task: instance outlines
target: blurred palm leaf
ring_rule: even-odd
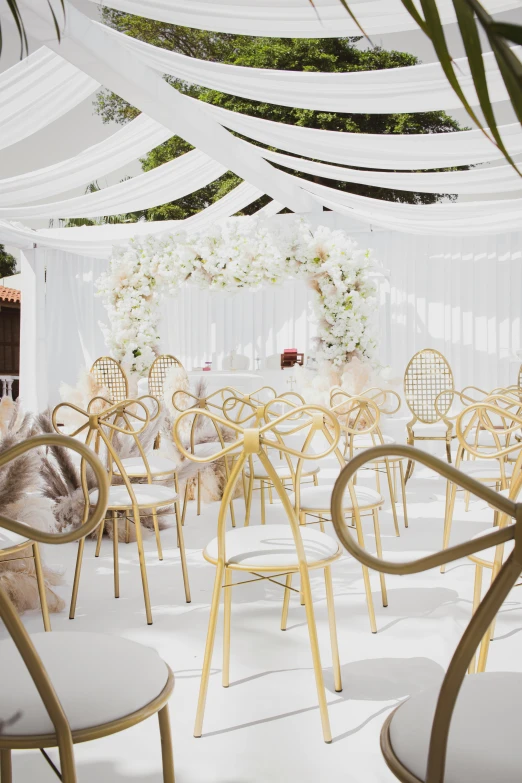
[[[17,0],[6,0],[7,5],[11,13],[19,35],[20,43],[20,58],[22,59],[28,52],[28,41],[22,16]],[[51,3],[51,0],[47,0],[49,11],[53,21],[58,41],[61,39],[61,30],[60,25],[65,20],[65,0],[58,0],[61,7],[64,19],[60,22],[57,17],[54,9]],[[0,21],[0,55],[2,52],[4,40],[2,26]]]

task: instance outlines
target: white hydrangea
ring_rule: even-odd
[[[159,302],[164,293],[173,294],[189,282],[204,288],[232,291],[242,288],[254,289],[267,284],[279,284],[290,277],[309,278],[316,293],[314,304],[319,334],[318,357],[339,366],[345,365],[354,354],[373,361],[376,352],[375,321],[377,302],[375,286],[370,273],[374,265],[370,251],[362,249],[342,231],[321,226],[314,230],[302,219],[277,222],[245,217],[218,222],[204,232],[188,234],[183,230],[168,234],[147,236],[131,239],[127,246],[114,248],[108,271],[98,279],[98,288],[108,311],[110,327],[102,325],[108,348],[114,356],[140,375],[146,373],[159,349]]]

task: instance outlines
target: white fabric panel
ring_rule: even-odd
[[[365,222],[408,233],[454,235],[469,235],[473,236],[518,230],[522,224],[522,199],[448,203],[439,203],[427,205],[412,205],[385,201],[341,192],[315,183],[307,182],[305,186],[323,205],[335,211],[355,217]]]
[[[272,200],[266,205],[260,209],[256,211],[255,215],[266,217],[270,217],[275,215],[283,209],[283,205],[276,201]]]
[[[459,194],[500,193],[522,190],[522,179],[510,165],[472,169],[461,171],[429,172],[391,172],[358,170],[309,160],[267,150],[262,152],[264,158],[288,168],[315,176],[341,181],[415,192]]]
[[[462,104],[450,85],[439,63],[434,63],[391,69],[342,73],[327,73],[253,68],[201,60],[152,45],[111,29],[111,34],[122,39],[132,52],[138,55],[152,68],[185,81],[234,95],[279,105],[346,113],[376,113],[421,112],[461,108]],[[495,102],[506,100],[508,95],[493,53],[486,53],[484,59],[491,99]],[[467,58],[457,58],[455,62],[455,72],[467,98],[473,106],[479,104]]]
[[[35,206],[11,207],[0,208],[0,218],[9,219],[47,218],[92,217],[100,215],[114,215],[164,204],[183,197],[205,186],[226,173],[225,167],[197,150],[193,150],[175,159],[133,178],[95,192],[57,202],[48,203]]]
[[[86,149],[74,157],[34,171],[0,180],[0,206],[11,206],[27,203],[31,203],[85,184],[120,168],[139,158],[171,137],[172,132],[142,113],[134,120],[103,141]],[[60,56],[50,53],[58,60],[64,62]]]
[[[247,150],[238,140],[204,112],[198,101],[192,101],[164,81],[161,75],[146,66],[106,30],[65,1],[65,25],[59,43],[48,11],[39,0],[21,0],[21,7],[28,34],[33,36],[161,124],[244,179],[295,211],[309,211],[316,208],[314,202],[282,172],[277,172],[259,155]],[[0,11],[7,23],[12,25],[5,10]]]
[[[118,0],[104,0],[103,4],[122,11],[178,25],[220,32],[260,36],[320,38],[361,35],[360,30],[338,0],[314,0],[313,6],[309,0],[265,0],[229,0],[225,3],[218,0]],[[399,0],[374,0],[370,2],[359,2],[355,0],[349,5],[367,34],[382,34],[419,28]],[[482,4],[491,14],[519,7],[517,0],[483,0]],[[455,22],[455,14],[451,0],[437,0],[442,22],[446,24]]]
[[[264,144],[299,155],[332,162],[376,169],[430,169],[474,164],[504,158],[499,149],[485,137],[481,130],[461,131],[449,133],[425,134],[363,134],[307,128],[276,122],[234,112],[204,102],[200,103],[205,112],[228,128]],[[522,152],[522,129],[517,122],[499,128],[508,150],[514,155]],[[188,99],[196,103],[197,99]]]
[[[31,135],[65,114],[80,103],[98,89],[99,83],[60,58],[44,47],[0,74],[0,148],[5,148]]]

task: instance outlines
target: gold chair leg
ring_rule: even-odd
[[[305,599],[305,606],[314,671],[324,740],[328,744],[332,742],[332,738],[329,720],[327,703],[325,691],[315,619],[308,571],[304,565],[300,567],[301,586]]]
[[[83,554],[85,543],[85,538],[81,538],[79,542],[75,570],[69,615],[69,619],[74,619],[80,578]]]
[[[1,783],[12,783],[12,758],[10,749],[2,749],[0,752],[0,779]]]
[[[261,504],[261,523],[263,526],[266,522],[265,498],[265,482],[262,478],[260,481]]]
[[[415,460],[408,460],[406,472],[405,481],[406,483],[412,476],[414,471],[415,465]],[[415,446],[415,438],[413,433],[409,433],[407,440],[408,445]]]
[[[401,487],[402,500],[403,508],[404,522],[405,528],[408,528],[407,500],[406,497],[406,484],[405,480],[403,463],[401,459],[399,463],[399,468]]]
[[[318,477],[317,473],[314,473],[313,476],[313,482],[314,486],[318,486],[319,485],[318,481]]]
[[[375,470],[376,491],[380,494],[381,494],[381,488],[380,475],[378,467],[378,463]]]
[[[476,563],[475,569],[474,590],[473,597],[472,616],[474,615],[481,599],[481,598],[483,567],[477,564]],[[476,663],[476,653],[474,653],[468,668],[468,673],[472,674],[475,673]]]
[[[224,565],[218,564],[216,568],[216,572],[211,607],[202,672],[194,732],[196,738],[201,737],[210,672],[213,650],[214,646],[220,599],[222,588],[222,582],[224,569]]]
[[[168,705],[166,704],[158,713],[159,727],[160,731],[163,775],[163,783],[175,783],[174,766],[172,742]]]
[[[114,592],[115,598],[120,598],[119,579],[119,552],[118,529],[118,519],[117,510],[112,510],[113,524],[113,558],[114,580]]]
[[[285,582],[285,587],[282,612],[281,621],[281,630],[286,632],[287,625],[289,605],[291,591],[292,575],[291,573],[287,574]]]
[[[157,510],[155,509],[151,509],[152,513],[153,523],[155,534],[157,548],[158,554],[158,558],[161,562],[163,560],[163,556],[161,540],[158,519],[157,514]]]
[[[251,511],[253,493],[254,483],[253,472],[253,468],[252,459],[249,462],[249,470],[248,493],[245,511],[245,519],[244,526],[249,526],[250,515]]]
[[[342,692],[342,684],[336,624],[334,598],[331,570],[331,566],[327,566],[324,570],[328,616],[332,655],[332,663],[334,678],[334,686],[336,692]]]
[[[272,506],[273,503],[273,499],[272,484],[271,482],[268,482],[268,488],[269,502]]]
[[[392,478],[389,460],[385,459],[385,466],[387,477],[392,509],[393,519],[395,531],[396,536],[400,536],[399,524],[398,523],[396,507],[396,500],[394,491]]]
[[[465,512],[467,512],[469,511],[470,499],[470,492],[466,491],[465,494]]]
[[[32,546],[36,577],[41,606],[44,629],[46,632],[51,631],[51,626],[47,601],[45,581],[42,566],[38,542],[33,542]]]
[[[125,517],[125,533],[126,531],[125,539],[125,543],[128,544],[130,543],[130,521],[127,515]]]
[[[451,437],[450,439],[446,439],[446,452],[447,460],[449,464],[452,464],[451,449]]]
[[[63,742],[59,745],[59,754],[61,777],[62,783],[77,783],[76,771],[74,757],[74,748],[72,742],[69,738],[67,741]]]
[[[187,604],[191,602],[191,595],[190,590],[188,570],[184,540],[184,536],[182,522],[180,515],[178,513],[176,517],[177,541],[180,552],[180,558],[181,562],[184,586],[186,600]]]
[[[136,530],[136,539],[138,551],[140,568],[144,598],[147,624],[152,625],[152,616],[147,574],[141,527],[139,512],[137,508],[133,510],[134,522]]]
[[[224,576],[224,621],[223,644],[223,656],[222,679],[222,684],[225,688],[229,687],[230,653],[231,619],[232,589],[232,569],[225,567]]]
[[[375,536],[377,557],[382,559],[382,547],[379,522],[377,509],[374,509],[372,513]],[[379,574],[383,607],[387,607],[388,603],[387,592],[384,573],[380,572]]]
[[[181,523],[184,527],[188,500],[189,486],[187,480],[185,487],[183,504],[182,513]]]
[[[299,512],[299,521],[300,525],[305,525],[306,523],[306,512],[305,512],[301,510]],[[305,606],[305,601],[304,592],[301,584],[300,595],[300,604],[301,606]]]
[[[364,584],[368,611],[371,630],[372,633],[376,633],[377,630],[371,585],[368,568],[363,565],[362,570]],[[354,508],[353,514],[358,542],[361,547],[365,546],[360,515],[358,509]]]
[[[201,513],[201,473],[202,472],[198,471],[197,478],[197,515],[199,516]]]
[[[443,549],[447,549],[449,545],[451,529],[457,490],[456,485],[447,482],[445,516],[443,538]],[[445,566],[444,563],[441,567],[441,573],[445,573]]]
[[[98,527],[97,542],[95,552],[95,557],[99,557],[101,549],[102,541],[105,525],[105,520],[103,520],[100,524],[99,529]]]

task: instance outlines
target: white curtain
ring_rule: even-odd
[[[416,351],[428,346],[440,350],[450,361],[458,386],[473,384],[486,389],[515,382],[520,362],[515,353],[522,348],[522,233],[474,239],[411,236],[389,231],[351,232],[362,247],[371,247],[390,275],[379,283],[380,362],[391,367],[392,374],[401,379],[407,362]],[[311,292],[304,283],[290,280],[284,286],[229,294],[188,287],[162,304],[161,351],[176,354],[189,369],[212,360],[214,369],[222,369],[224,359],[233,350],[246,358],[249,370],[256,370],[258,357],[261,370],[277,366],[277,355],[287,346],[309,353],[315,331],[310,315]],[[75,383],[79,369],[106,352],[98,321],[108,322],[101,299],[95,295],[94,283],[108,262],[60,251],[41,249],[47,271],[45,310],[47,383],[50,404],[57,402],[60,382]],[[333,215],[320,221],[341,228],[341,217]],[[25,307],[30,308],[30,301],[22,300],[22,318]]]

